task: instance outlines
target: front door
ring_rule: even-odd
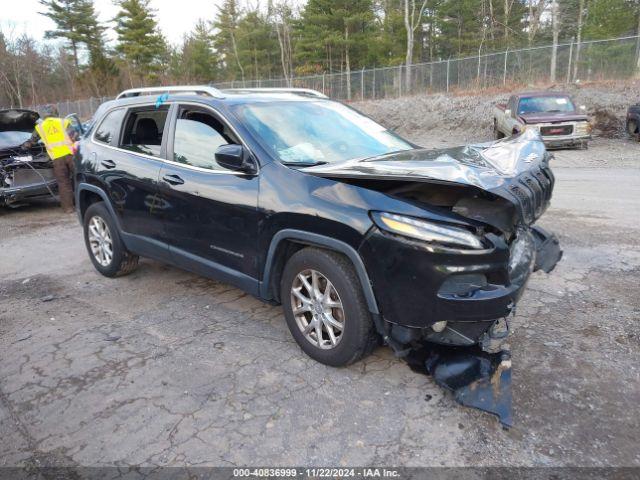
[[[175,111],[168,147],[168,161],[164,163],[160,173],[159,188],[160,200],[163,204],[164,231],[174,262],[185,268],[235,284],[251,292],[257,289],[257,272],[255,257],[257,247],[258,215],[257,211],[259,176],[225,169],[215,161],[215,152],[220,145],[241,142],[228,125],[216,112],[204,106],[180,105]]]

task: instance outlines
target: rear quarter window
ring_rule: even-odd
[[[94,139],[95,141],[109,145],[114,145],[117,141],[117,136],[125,114],[125,109],[121,108],[119,109],[113,110],[107,113],[96,129],[94,135]]]

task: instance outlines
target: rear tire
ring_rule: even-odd
[[[124,245],[119,235],[117,227],[104,202],[98,202],[90,205],[86,210],[83,221],[85,244],[91,260],[97,271],[107,277],[113,277],[125,275],[135,270],[138,264],[139,257],[129,252]]]
[[[378,338],[364,297],[359,279],[350,261],[342,255],[331,251],[314,248],[304,248],[293,255],[285,266],[281,280],[280,294],[287,324],[292,335],[304,352],[316,361],[331,366],[345,366],[367,356],[376,347]]]

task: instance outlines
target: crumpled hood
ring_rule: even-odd
[[[6,110],[0,110],[0,131],[14,131],[31,132],[34,130],[36,123],[39,118],[39,114],[35,111],[24,109],[8,109]]]
[[[362,160],[356,160],[303,168],[304,173],[331,178],[351,178],[392,179],[412,181],[433,181],[475,186],[487,190],[499,188],[524,171],[547,164],[546,150],[538,134],[532,131],[525,131],[522,135],[498,141],[445,149],[414,149]]]
[[[573,112],[540,112],[536,113],[522,114],[518,116],[527,124],[561,122],[584,121],[588,121],[588,117],[586,115]]]

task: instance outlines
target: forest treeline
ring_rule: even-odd
[[[324,73],[347,72],[363,68],[416,63],[569,40],[599,39],[638,34],[640,30],[640,0],[308,0],[302,4],[293,0],[269,0],[266,4],[253,1],[224,0],[211,6],[215,16],[213,21],[198,20],[179,45],[169,44],[158,25],[156,13],[148,0],[115,0],[119,13],[109,22],[100,22],[93,0],[40,0],[41,8],[38,13],[50,18],[56,28],[44,33],[44,40],[38,42],[28,33],[17,33],[8,25],[3,25],[0,34],[0,106],[24,106],[65,99],[111,95],[124,88],[153,84],[222,82],[272,78],[285,78]],[[106,41],[108,29],[113,29],[115,41]]]

